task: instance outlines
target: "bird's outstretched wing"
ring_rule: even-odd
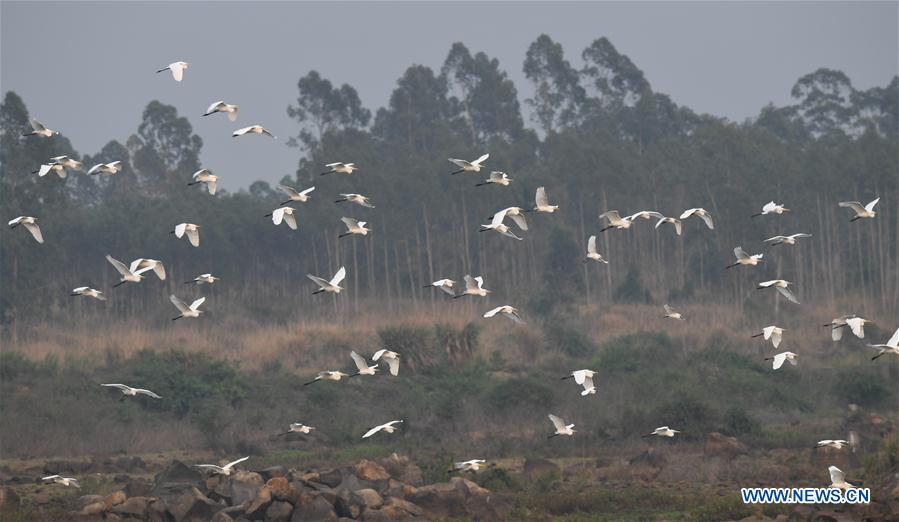
[[[205,297],[202,297],[197,299],[191,303],[190,308],[192,310],[197,310],[199,306],[200,306],[204,303],[206,299]]]
[[[43,236],[42,238],[42,233],[39,227],[36,223],[25,223],[24,226],[31,234],[38,243],[43,243],[44,241]]]
[[[176,296],[173,293],[170,297],[170,300],[182,314],[190,311],[190,307]]]
[[[539,187],[536,189],[535,200],[537,207],[544,206],[548,206],[548,199],[545,191],[545,187]]]
[[[484,161],[489,158],[489,153],[488,153],[481,156],[477,159],[472,162],[471,161],[472,165],[479,165]]]
[[[504,308],[504,306],[500,306],[490,310],[483,314],[484,319],[485,318],[492,318]]]
[[[734,249],[734,253],[735,257],[739,260],[745,260],[750,258],[750,256],[743,250],[741,246],[739,246]]]
[[[879,197],[865,205],[865,210],[871,212],[879,201]]]
[[[373,354],[372,359],[373,361],[377,361],[384,355],[387,350],[388,349],[380,349]]]
[[[860,202],[856,201],[850,201],[848,202],[838,202],[838,206],[846,208],[850,208],[857,213],[862,213],[866,211],[866,208]]]
[[[845,473],[841,470],[835,466],[831,466],[828,468],[832,483],[840,483],[845,481]]]
[[[132,389],[128,386],[124,385],[124,384],[113,383],[111,384],[101,384],[101,386],[107,387],[111,387],[116,388],[120,390],[125,391],[131,390]]]
[[[777,290],[787,299],[792,302],[796,304],[800,304],[800,303],[793,293],[787,288],[781,287],[777,287]]]
[[[224,469],[229,469],[236,465],[249,459],[249,455],[245,457],[241,458],[229,463],[224,466]]]
[[[364,358],[354,351],[351,351],[350,355],[359,371],[366,370],[368,367],[367,361]]]
[[[197,228],[192,228],[186,230],[187,235],[190,242],[194,247],[199,247],[199,234]]]
[[[399,367],[399,361],[396,357],[392,358],[386,359],[391,375],[396,376],[398,375]]]
[[[478,288],[478,284],[472,276],[466,274],[464,277],[464,280],[466,284],[466,289],[469,290],[473,290],[477,288]]]
[[[346,275],[346,269],[342,266],[337,272],[331,280],[330,284],[336,286],[340,284],[344,279]]]
[[[549,414],[548,417],[553,424],[556,429],[556,430],[560,430],[566,427],[564,420],[552,414]]]
[[[153,398],[159,399],[163,398],[150,390],[142,389],[135,389],[135,393],[146,395]]]
[[[590,253],[597,253],[596,246],[596,237],[595,235],[591,235],[588,239],[587,252]]]
[[[341,222],[342,220],[345,224],[348,230],[353,230],[351,229],[355,227],[360,223],[356,220],[352,218],[346,217],[341,217]]]
[[[311,274],[307,274],[307,278],[308,278],[323,288],[329,286],[329,282],[326,280],[322,278],[315,276]]]
[[[513,222],[518,226],[520,230],[524,231],[528,231],[528,226],[524,216],[520,214],[513,214],[509,216]]]
[[[294,188],[282,185],[279,185],[278,188],[284,192],[289,196],[292,198],[300,195],[300,192],[299,192],[295,189]]]
[[[383,429],[384,425],[381,425],[374,427],[367,431],[362,437],[363,439],[369,437],[373,435],[382,429]]]
[[[106,258],[116,269],[121,275],[125,276],[131,274],[130,270],[124,264],[108,255],[107,254]]]

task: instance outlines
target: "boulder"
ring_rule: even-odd
[[[422,507],[410,501],[393,497],[389,497],[380,510],[388,515],[392,521],[406,518],[435,518],[435,515],[429,513]]]
[[[287,477],[289,473],[288,469],[280,465],[270,467],[257,471],[263,478],[263,479],[267,481],[273,478],[280,477]]]
[[[334,509],[333,505],[326,500],[321,496],[316,496],[309,502],[304,502],[301,506],[296,506],[292,514],[291,522],[335,522],[338,518]]]
[[[152,484],[135,480],[132,480],[127,482],[122,489],[127,497],[144,496],[150,496],[153,488]]]
[[[148,517],[148,510],[150,502],[150,499],[146,497],[131,497],[112,508],[113,512],[120,516],[133,518],[141,520],[146,520]]]
[[[265,485],[271,492],[273,500],[288,502],[293,505],[295,505],[301,502],[303,494],[302,490],[298,489],[289,483],[286,477],[275,477],[268,480]]]
[[[331,488],[337,487],[343,480],[343,474],[339,468],[325,472],[318,473],[316,477],[309,480],[323,484]]]
[[[115,460],[114,466],[119,469],[128,472],[134,472],[140,470],[145,470],[147,467],[145,462],[140,457],[134,456],[127,456],[125,457],[121,457]]]
[[[363,514],[361,518],[361,522],[391,522],[400,519],[399,517],[392,519],[388,511],[380,510],[366,510]],[[395,508],[404,514],[405,512],[398,508]]]
[[[9,512],[18,510],[20,506],[21,502],[20,498],[16,492],[11,488],[7,486],[2,486],[0,489],[0,512]]]
[[[367,488],[356,490],[353,494],[359,497],[361,503],[367,509],[375,509],[379,507],[383,504],[383,500],[380,494],[373,489]]]
[[[230,500],[232,505],[236,505],[248,501],[254,500],[265,483],[260,474],[254,472],[238,471],[230,476],[228,483],[228,492],[227,496]]]
[[[370,460],[364,459],[355,464],[354,469],[356,475],[359,479],[371,481],[380,480],[386,480],[390,478],[390,475],[384,467],[380,464]]]
[[[123,491],[119,490],[108,495],[104,498],[104,502],[107,508],[109,509],[124,502],[127,497]]]
[[[524,460],[523,473],[526,478],[532,481],[548,476],[559,476],[560,472],[560,467],[551,461],[544,459],[529,459]]]
[[[464,492],[459,490],[453,483],[439,483],[420,487],[405,499],[415,505],[419,506],[438,518],[461,518],[466,516],[465,503],[466,497]],[[393,497],[384,504],[391,505]]]
[[[234,519],[222,510],[218,512],[212,517],[211,522],[234,522]]]
[[[382,466],[386,469],[390,476],[404,483],[415,485],[420,485],[422,482],[422,470],[406,456],[401,456],[394,453],[388,457],[381,460]]]
[[[258,492],[256,496],[246,508],[246,515],[250,518],[260,518],[260,515],[264,514],[269,505],[272,503],[272,492],[267,486],[263,486]]]
[[[178,460],[173,460],[166,469],[155,476],[154,481],[155,488],[169,484],[195,484],[202,481],[204,476],[200,471]]]
[[[718,432],[711,432],[707,437],[704,448],[704,456],[721,457],[730,460],[742,454],[746,454],[750,451],[746,445],[740,442],[737,438],[726,436]]]
[[[268,507],[265,512],[265,516],[264,520],[267,522],[289,522],[294,508],[290,503],[282,501],[273,501]]]
[[[98,495],[90,494],[92,495],[85,495],[78,497],[75,503],[79,511],[86,506],[97,502],[104,503],[104,496]]]
[[[166,500],[167,510],[175,522],[198,522],[210,520],[213,515],[224,507],[205,496],[200,490],[192,486],[186,494],[182,494]]]
[[[107,509],[106,504],[101,500],[84,505],[80,510],[78,514],[85,515],[100,515],[104,513]]]

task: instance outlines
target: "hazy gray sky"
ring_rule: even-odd
[[[297,98],[296,80],[313,68],[336,84],[349,83],[357,89],[365,105],[373,110],[385,104],[398,78],[413,62],[439,69],[453,41],[463,41],[472,52],[482,51],[497,58],[516,84],[522,104],[531,91],[521,71],[527,46],[543,32],[562,44],[570,61],[579,68],[581,50],[603,35],[645,72],[654,89],[693,109],[741,121],[769,102],[788,104],[790,88],[797,78],[822,66],[844,70],[857,88],[886,85],[899,68],[898,2],[629,2],[494,2],[343,2],[1,2],[0,7],[0,88],[19,92],[34,117],[65,134],[80,153],[95,153],[110,139],[124,140],[137,129],[144,106],[153,98],[177,107],[204,140],[203,164],[220,175],[221,185],[233,191],[258,179],[274,181],[294,172],[300,152],[284,145],[299,129],[286,115],[286,106]],[[232,124],[223,116],[200,118],[208,104],[220,98],[242,106],[239,121]],[[229,135],[237,126],[263,123],[280,138],[276,141],[253,135],[235,142]],[[178,59],[192,63],[182,84],[154,71]],[[478,151],[459,151],[459,157],[476,156]]]

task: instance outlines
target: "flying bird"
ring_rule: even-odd
[[[491,318],[497,315],[497,314],[501,314],[511,320],[517,323],[523,323],[518,310],[511,306],[507,305],[503,305],[495,308],[483,314],[483,318]]]
[[[783,328],[776,326],[767,326],[762,329],[762,332],[751,336],[754,337],[752,338],[763,336],[765,340],[771,340],[774,348],[776,349],[779,345],[781,341],[784,330]]]
[[[764,262],[764,254],[759,254],[749,255],[743,250],[741,246],[739,246],[734,249],[734,254],[736,258],[736,262],[726,267],[726,269],[729,269],[739,265],[750,266],[756,266],[760,263]]]
[[[317,294],[323,292],[328,292],[338,294],[344,289],[338,285],[342,282],[346,275],[345,267],[341,266],[339,270],[335,274],[330,281],[328,281],[313,275],[307,274],[308,278],[317,284],[320,288],[312,293]]]
[[[818,442],[814,448],[830,447],[838,450],[842,449],[844,445],[849,445],[848,441],[844,440],[832,440],[826,439]]]
[[[559,205],[550,205],[546,194],[545,187],[541,187],[536,188],[535,199],[535,207],[529,211],[533,212],[552,213],[559,209]]]
[[[337,173],[352,174],[355,170],[359,170],[355,163],[351,163],[333,162],[325,165],[329,170],[320,174],[321,176],[333,173]]]
[[[594,385],[593,378],[596,372],[588,369],[574,370],[570,375],[562,378],[562,380],[573,378],[577,384],[583,386],[584,390],[580,394],[584,396],[597,393]]]
[[[653,432],[647,434],[640,437],[645,438],[655,436],[672,438],[681,431],[672,429],[667,426],[657,427]]]
[[[602,232],[613,228],[618,229],[628,229],[633,223],[633,221],[627,218],[621,218],[619,214],[618,210],[610,210],[599,215],[599,219],[605,219],[610,223],[599,231]]]
[[[480,164],[489,158],[489,153],[481,156],[477,159],[470,162],[465,160],[450,158],[448,161],[461,168],[449,174],[453,175],[465,172],[479,172],[484,166]]]
[[[37,173],[39,177],[45,177],[48,173],[55,172],[61,179],[65,179],[68,177],[68,173],[65,168],[63,164],[51,160],[52,163],[42,164],[38,170],[32,171],[32,173]]]
[[[104,292],[88,287],[79,287],[72,290],[71,296],[81,296],[94,298],[102,301],[106,301],[107,299],[103,293]]]
[[[184,72],[189,66],[188,62],[179,61],[170,64],[162,69],[157,70],[157,74],[165,71],[170,70],[175,81],[181,82],[183,77]]]
[[[797,239],[804,238],[808,238],[813,236],[811,234],[803,233],[798,233],[788,236],[775,236],[764,240],[763,242],[767,242],[770,243],[770,246],[774,246],[782,244],[791,245],[796,245]]]
[[[528,227],[525,216],[526,211],[519,207],[508,207],[497,212],[492,217],[488,217],[488,220],[492,220],[496,218],[496,215],[501,213],[504,215],[503,220],[508,216],[517,225],[520,230],[527,231]]]
[[[192,177],[193,181],[186,185],[190,186],[202,183],[206,184],[209,194],[214,195],[217,189],[217,183],[218,177],[209,170],[207,169],[202,169],[195,172]]]
[[[354,203],[367,208],[375,208],[375,206],[370,203],[369,198],[360,194],[351,194],[340,194],[341,198],[336,200],[335,199],[335,203],[345,202],[349,202]]]
[[[347,227],[347,232],[346,232],[337,236],[340,238],[351,235],[367,235],[372,229],[366,227],[367,222],[363,221],[359,221],[355,219],[347,217],[341,217],[341,219]]]
[[[781,280],[772,280],[759,283],[756,289],[758,290],[772,287],[777,289],[786,299],[796,304],[800,304],[798,300],[788,287],[793,284],[788,281],[780,279]]]
[[[53,136],[60,135],[60,132],[46,128],[42,123],[35,119],[31,119],[30,124],[32,128],[32,132],[23,133],[22,136],[38,136],[47,138]]]
[[[681,313],[675,310],[667,304],[664,305],[665,315],[662,317],[678,320],[685,320]]]
[[[424,286],[424,288],[433,287],[438,288],[447,294],[454,297],[455,293],[453,289],[456,285],[456,281],[446,278],[445,278],[433,282],[433,283]]]
[[[87,174],[92,175],[101,174],[101,173],[105,174],[114,175],[122,169],[123,163],[122,161],[115,161],[108,163],[103,163],[97,164],[93,166],[88,170]]]
[[[311,381],[304,383],[304,387],[320,381],[339,381],[345,377],[349,377],[349,375],[339,371],[333,371],[328,370],[324,371],[320,371],[315,378]]]
[[[490,224],[485,225],[481,224],[479,232],[484,232],[489,230],[493,230],[502,235],[508,237],[518,240],[524,239],[512,233],[509,227],[503,223],[503,221],[506,215],[506,210],[501,210],[494,215]]]
[[[314,186],[306,189],[302,191],[299,191],[289,186],[279,185],[279,189],[286,193],[290,199],[280,204],[283,206],[293,201],[302,202],[307,201],[312,197],[308,194],[315,190]]]
[[[65,155],[50,158],[51,162],[59,164],[66,168],[71,169],[81,170],[83,166],[82,162],[72,159]]]
[[[234,466],[249,459],[249,456],[233,461],[221,467],[217,465],[203,464],[195,465],[195,467],[203,468],[205,470],[209,470],[215,473],[227,476],[231,475],[234,470]]]
[[[381,431],[391,434],[398,430],[398,426],[394,426],[404,422],[403,420],[394,420],[389,422],[372,428],[365,433],[362,437],[364,439],[370,437],[375,434]]]
[[[397,377],[399,368],[399,353],[391,351],[387,349],[381,349],[373,354],[372,360],[377,361],[382,360],[388,364],[390,374]]]
[[[830,488],[835,488],[843,490],[857,487],[845,481],[845,473],[841,470],[835,466],[830,466],[828,468],[831,480]]]
[[[45,482],[52,483],[56,483],[65,486],[70,486],[80,488],[80,485],[77,479],[69,477],[63,477],[59,475],[50,475],[52,476],[43,477],[41,480]]]
[[[479,471],[483,467],[485,467],[486,460],[482,459],[473,459],[468,461],[460,462],[454,462],[449,472],[475,472]]]
[[[288,227],[294,230],[297,230],[297,223],[294,214],[295,209],[293,207],[283,206],[276,209],[271,213],[264,216],[265,217],[272,217],[272,222],[276,225],[280,225],[283,221],[287,223]]]
[[[874,322],[857,316],[854,316],[846,319],[845,320],[844,324],[840,326],[836,326],[835,328],[840,328],[848,326],[852,332],[855,336],[861,339],[865,337],[864,328],[865,324],[872,323]]]
[[[120,282],[114,285],[113,289],[127,282],[131,282],[138,283],[145,277],[141,274],[151,269],[152,268],[146,268],[138,270],[133,270],[119,261],[109,255],[105,255],[108,262],[121,274]]]
[[[483,288],[483,276],[478,276],[473,278],[469,275],[465,275],[464,279],[466,286],[462,293],[454,296],[454,298],[459,298],[467,295],[485,297],[492,291]]]
[[[491,171],[488,178],[482,182],[475,185],[476,186],[482,186],[494,184],[505,186],[507,186],[513,181],[505,172],[497,171]]]
[[[678,236],[682,235],[682,220],[672,217],[666,217],[662,216],[656,223],[655,228],[658,229],[661,225],[665,224],[669,224],[673,225]]]
[[[204,116],[208,116],[217,113],[226,113],[230,121],[236,121],[238,114],[239,106],[225,103],[222,99],[211,104],[203,115]]]
[[[892,354],[899,355],[899,329],[897,329],[885,344],[869,344],[868,346],[879,349],[880,350],[878,354],[871,359],[874,360],[886,354]]]
[[[195,247],[199,247],[199,225],[188,223],[177,224],[174,230],[170,232],[180,239],[182,237],[186,234],[191,244]]]
[[[237,137],[242,136],[248,134],[263,134],[268,136],[274,139],[278,139],[271,132],[262,126],[257,124],[239,129],[233,132],[232,137]]]
[[[358,371],[354,374],[349,375],[349,378],[362,375],[375,375],[378,369],[378,365],[369,366],[366,359],[354,351],[351,351],[350,354]]]
[[[285,436],[291,433],[310,434],[312,430],[314,430],[317,428],[310,426],[308,426],[302,423],[291,423],[287,431],[277,434],[277,436]]]
[[[751,217],[753,218],[769,214],[774,213],[779,215],[789,211],[791,209],[785,208],[783,204],[776,204],[773,200],[763,206],[761,212],[752,215]]]
[[[162,397],[151,391],[146,389],[135,388],[122,384],[101,384],[101,386],[115,388],[120,390],[122,394],[120,401],[124,401],[128,397],[135,397],[139,394],[145,395],[157,399],[162,399]]]
[[[864,218],[874,218],[877,213],[873,210],[875,206],[879,201],[879,197],[863,206],[860,202],[854,201],[837,203],[840,207],[849,208],[855,212],[855,216],[849,222]]]
[[[44,242],[41,231],[37,223],[37,218],[29,216],[20,216],[8,222],[8,224],[10,229],[16,228],[17,226],[22,225],[28,230],[36,241],[41,244]]]
[[[763,360],[773,360],[772,366],[774,370],[778,369],[783,365],[785,361],[789,361],[792,366],[798,365],[798,355],[792,352],[786,351],[777,354],[772,357],[767,357]]]
[[[588,239],[587,250],[586,255],[583,262],[586,263],[591,259],[597,261],[608,264],[608,261],[604,259],[602,255],[597,252],[596,245],[596,235],[591,235]]]
[[[192,280],[184,282],[187,284],[212,284],[216,281],[220,280],[220,278],[216,277],[209,273],[205,273],[198,276]]]
[[[714,223],[711,214],[706,210],[702,208],[693,208],[684,211],[680,216],[681,221],[689,217],[695,215],[701,218],[709,229],[714,229]]]
[[[843,331],[843,327],[846,326],[846,321],[851,318],[856,317],[856,314],[848,314],[850,315],[845,315],[835,318],[829,323],[822,326],[827,327],[831,327],[832,339],[835,343],[841,340]]]
[[[574,428],[575,424],[566,424],[563,419],[553,414],[549,414],[548,417],[552,423],[555,429],[555,433],[547,438],[550,438],[561,435],[572,436],[575,432]]]
[[[198,309],[205,302],[206,298],[202,297],[195,300],[189,306],[173,294],[170,296],[170,300],[182,314],[172,319],[173,321],[182,318],[197,318],[204,312]]]
[[[166,274],[163,262],[158,260],[142,258],[138,258],[131,262],[129,270],[134,273],[141,273],[152,269],[156,275],[160,280],[166,280]]]

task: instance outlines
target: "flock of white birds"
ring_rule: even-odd
[[[600,232],[612,229],[627,230],[640,220],[656,219],[655,228],[672,224],[678,237],[683,234],[685,220],[694,216],[702,220],[709,230],[714,230],[714,221],[710,212],[702,208],[690,208],[673,218],[656,211],[640,211],[622,218],[618,210],[608,210],[598,217],[608,223]],[[492,231],[515,240],[522,240],[506,222],[507,217],[521,231],[529,230],[525,215],[531,212],[553,214],[560,206],[550,204],[545,188],[538,187],[535,194],[535,204],[532,208],[508,207],[495,213],[488,224],[480,225],[480,232]],[[371,362],[353,350],[350,355],[357,371],[349,374],[336,370],[322,370],[308,385],[322,381],[339,381],[345,378],[376,375],[380,363],[386,364],[392,376],[398,376],[400,353],[381,348],[372,357]],[[139,258],[126,265],[107,254],[106,259],[121,275],[120,281],[114,287],[130,282],[139,283],[151,269],[161,281],[166,279],[163,261]],[[284,222],[292,229],[297,230],[296,209],[287,204],[308,202],[315,187],[300,190],[287,186],[279,186],[289,199],[267,215],[276,226]],[[454,298],[487,296],[491,291],[484,288],[484,277],[466,274],[463,279],[466,287],[456,294],[457,282],[447,277],[425,286],[438,288]],[[833,341],[842,339],[842,330],[847,327],[859,338],[864,338],[864,326],[870,320],[851,314],[836,318],[826,325],[831,327]],[[82,169],[82,163],[65,156],[52,157],[33,172],[42,177],[53,172],[63,179],[67,178],[69,169]],[[318,287],[312,294],[327,293],[339,294],[344,288],[339,285],[346,277],[346,268],[341,266],[330,279],[306,274]],[[169,298],[180,314],[171,320],[200,317],[205,297],[198,298],[189,305],[173,294]],[[581,396],[596,395],[595,370],[579,369],[562,379],[572,378],[582,389]],[[839,206],[851,209],[854,213],[851,221],[874,218],[878,198],[865,205],[855,201],[840,202]],[[181,222],[170,232],[180,239],[185,236],[193,247],[200,246],[200,225]],[[11,229],[23,225],[39,244],[45,241],[35,216],[20,216],[8,222]],[[458,167],[451,175],[481,171],[490,154],[484,154],[473,161],[451,158],[450,162]],[[210,195],[216,194],[218,177],[205,168],[194,173],[188,185],[204,184]],[[800,304],[791,290],[791,281],[778,279],[760,282],[756,289],[774,288],[789,301]],[[232,123],[237,120],[239,107],[220,100],[210,104],[203,116],[224,113]],[[733,250],[737,261],[727,267],[756,266],[764,262],[764,254],[747,254],[740,245]],[[101,385],[121,390],[121,400],[142,395],[155,399],[163,398],[152,391],[115,383]],[[503,316],[517,323],[523,323],[519,310],[511,305],[502,305],[485,312],[483,318]],[[366,222],[342,216],[347,231],[337,236],[366,235],[371,231]],[[548,414],[555,432],[548,437],[575,435],[574,425],[553,414]],[[880,351],[872,359],[888,354],[899,355],[899,328],[885,344],[868,344]],[[775,350],[780,346],[785,329],[771,324],[755,335],[771,341]],[[373,427],[362,435],[363,440],[381,432],[392,435],[405,420],[398,419]],[[785,350],[768,358],[776,371],[787,361],[792,365],[798,365],[798,354]],[[798,239],[813,237],[805,232],[786,236],[780,235],[763,240],[770,245],[795,245]],[[86,173],[114,175],[123,168],[122,160],[92,166]],[[201,464],[196,467],[229,476],[237,465],[250,457],[244,457],[224,465]],[[476,186],[493,185],[508,186],[513,180],[503,171],[489,171],[489,177]],[[351,174],[359,168],[353,163],[334,162],[326,165],[322,176],[334,173]],[[353,193],[339,194],[336,203],[349,202],[367,208],[375,208],[365,195]],[[595,234],[588,238],[584,264],[593,261],[609,263],[597,250]],[[22,135],[49,138],[61,134],[32,119],[32,130]],[[752,218],[773,214],[780,215],[791,211],[783,205],[770,200]],[[156,72],[170,71],[175,81],[181,82],[190,63],[178,61]],[[483,458],[454,463],[451,471],[477,471],[485,466]],[[233,131],[233,138],[255,133],[277,138],[262,125],[252,125]],[[105,292],[85,286],[73,289],[71,295],[106,300]],[[831,487],[845,488],[854,486],[847,483],[841,469],[830,466]],[[642,437],[674,438],[680,431],[662,425]],[[77,479],[51,475],[42,480],[69,486],[80,487]],[[315,427],[293,422],[282,436],[292,433],[309,434]],[[212,284],[220,279],[206,272],[185,283]],[[843,448],[847,441],[826,439],[818,442],[817,447]],[[664,317],[683,321],[687,318],[666,303]]]

